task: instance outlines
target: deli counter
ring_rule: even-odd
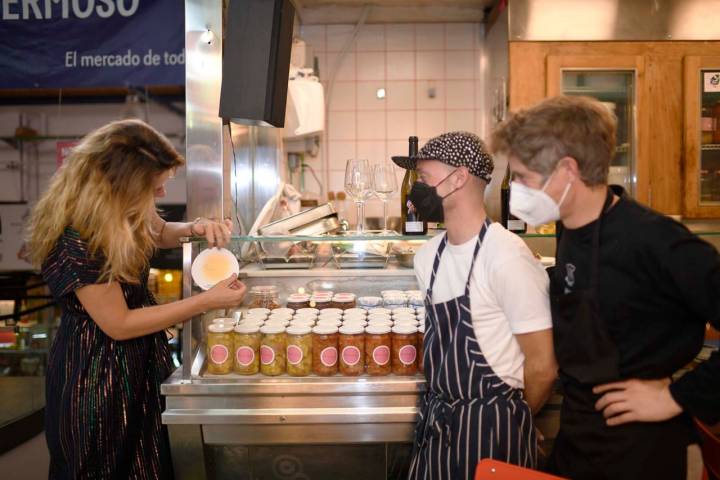
[[[249,289],[243,306],[235,311],[209,312],[188,322],[182,332],[183,364],[161,387],[167,403],[162,422],[168,426],[176,478],[402,478],[409,465],[419,395],[424,391],[424,378],[417,370],[417,327],[422,323],[415,318],[422,313],[422,299],[412,270],[412,254],[428,237],[370,234],[360,236],[234,237],[229,248],[240,263],[240,278]],[[261,314],[260,326],[269,312],[262,312],[263,305],[282,308],[263,324],[267,325],[280,317],[280,325],[301,323],[301,310],[310,312],[310,327],[323,324],[350,325],[352,316],[363,325],[370,323],[387,326],[381,337],[388,344],[374,356],[367,352],[351,355],[349,364],[360,364],[360,371],[315,374],[318,357],[308,371],[287,373],[293,358],[283,358],[282,371],[268,370],[275,352],[266,355],[266,344],[250,353],[260,371],[252,374],[237,373],[238,361],[248,364],[230,343],[207,359],[217,333],[239,336],[233,328],[208,328],[214,323],[251,321]],[[400,312],[393,323],[392,310],[402,308],[403,324],[411,326],[413,345],[403,350],[404,368],[395,369],[388,357],[403,348],[391,345],[392,327],[401,324]],[[200,239],[183,243],[183,297],[201,292],[191,276],[193,260],[208,246]],[[324,363],[346,365],[342,350],[320,360]],[[364,358],[376,359],[387,367],[372,371]],[[304,308],[285,317],[288,300]],[[289,250],[300,252],[280,259],[275,253]],[[261,338],[271,336],[249,329]],[[335,294],[327,301],[326,292]],[[222,360],[229,366],[223,371]],[[344,307],[339,315],[336,306]]]

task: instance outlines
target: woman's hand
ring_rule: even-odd
[[[236,274],[232,274],[231,276],[217,284],[206,292],[201,295],[206,295],[210,309],[214,309],[233,308],[238,306],[242,303],[247,291],[245,284],[239,281]]]
[[[230,242],[233,225],[232,220],[227,218],[222,222],[200,217],[191,224],[191,233],[195,236],[204,236],[207,240],[210,246],[224,247],[226,245]]]

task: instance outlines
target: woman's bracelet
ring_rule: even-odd
[[[198,236],[200,235],[196,233],[194,229],[195,225],[197,225],[202,218],[203,217],[197,217],[190,225],[190,232],[191,236]]]

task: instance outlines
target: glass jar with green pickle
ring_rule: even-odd
[[[260,371],[263,375],[270,376],[277,376],[286,372],[286,339],[285,326],[278,324],[265,324],[260,330],[262,337],[260,348]]]
[[[253,375],[258,373],[260,368],[260,348],[262,336],[260,332],[260,327],[256,324],[251,323],[247,324],[241,324],[235,327],[234,332],[234,372],[241,375]]]
[[[287,369],[287,373],[292,376],[306,376],[312,373],[312,330],[310,326],[302,325],[294,325],[287,328],[286,333],[286,342],[287,346],[286,351]]]
[[[213,323],[208,326],[207,345],[207,373],[219,375],[229,374],[232,370],[233,366],[233,357],[232,352],[234,347],[233,330],[233,326],[222,323]]]

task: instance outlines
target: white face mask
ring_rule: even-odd
[[[510,203],[510,212],[515,216],[533,226],[537,226],[556,221],[561,218],[560,211],[560,207],[563,203],[571,187],[571,182],[567,184],[558,204],[544,191],[552,178],[552,174],[541,190],[531,188],[516,182],[511,182]]]

